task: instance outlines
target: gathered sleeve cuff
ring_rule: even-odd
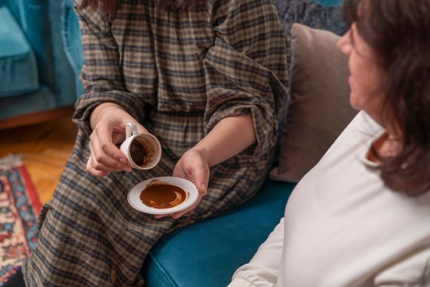
[[[80,27],[84,56],[84,63],[81,71],[80,78],[84,89],[84,93],[78,100],[75,105],[75,111],[73,119],[85,133],[90,134],[91,130],[89,119],[94,108],[100,104],[106,102],[112,102],[117,104],[125,110],[133,117],[139,121],[143,119],[144,103],[140,98],[133,94],[126,91],[119,66],[120,58],[117,44],[111,32],[111,23],[89,7],[84,9],[78,9],[82,0],[75,0],[75,11],[77,15]]]
[[[252,115],[257,142],[249,153],[254,156],[258,156],[274,147],[278,137],[280,115],[288,95],[288,60],[289,48],[286,36],[279,21],[274,4],[269,0],[250,0],[242,1],[238,0],[224,1],[213,2],[212,8],[215,37],[213,44],[208,49],[204,59],[204,65],[207,82],[207,107],[205,116],[206,132],[208,132],[223,118],[247,114]]]

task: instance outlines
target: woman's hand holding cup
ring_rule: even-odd
[[[149,133],[142,125],[138,124],[136,120],[120,106],[114,103],[103,103],[95,108],[91,115],[90,122],[92,130],[89,143],[90,153],[86,168],[87,172],[99,178],[104,176],[112,172],[131,171],[131,167],[125,154],[118,149],[117,144],[123,142],[126,136],[126,125],[130,122],[135,122],[138,133]]]

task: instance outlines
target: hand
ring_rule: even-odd
[[[91,116],[91,124],[93,131],[90,137],[90,144],[89,142],[90,154],[86,168],[87,172],[99,178],[104,176],[112,172],[127,171],[127,172],[131,171],[131,167],[129,165],[126,157],[118,148],[115,144],[122,142],[125,138],[125,127],[128,122],[134,122],[138,128],[138,132],[147,132],[147,130],[142,126],[129,114],[119,106],[113,103],[104,103],[95,108]]]
[[[185,153],[177,163],[173,172],[173,176],[187,179],[194,183],[199,193],[199,196],[195,204],[187,209],[173,214],[173,218],[177,219],[186,213],[194,209],[200,201],[205,194],[206,196],[210,172],[209,166],[207,162],[200,152],[194,149],[190,149]],[[157,216],[159,218],[163,216]]]

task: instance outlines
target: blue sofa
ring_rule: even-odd
[[[280,182],[267,179],[259,192],[254,198],[240,206],[218,217],[180,229],[163,237],[150,252],[142,268],[142,273],[146,281],[146,287],[220,287],[228,285],[234,272],[237,268],[250,260],[261,243],[263,243],[283,215],[286,202],[296,183]],[[275,4],[285,8],[290,2],[295,5],[295,10],[289,15],[280,15],[281,22],[287,34],[293,22],[300,22],[315,28],[326,28],[339,34],[343,31],[344,26],[330,21],[332,9],[328,6],[340,4],[341,0],[320,0],[310,3],[304,0],[277,0]],[[76,16],[73,11],[73,3],[68,0],[63,0],[63,34],[68,57],[75,72],[77,78],[83,62],[82,50]],[[77,90],[82,90],[80,83],[76,82]]]
[[[47,118],[47,113],[60,115],[65,111],[73,111],[73,106],[77,98],[74,79],[75,75],[65,54],[62,38],[61,1],[53,0],[0,0],[0,129],[22,124],[30,124]]]

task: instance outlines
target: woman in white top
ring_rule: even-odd
[[[350,104],[361,111],[335,142],[317,165],[298,183],[287,204],[284,217],[249,263],[239,268],[235,273],[229,287],[268,286],[288,287],[421,286],[430,286],[430,33],[430,0],[346,0],[343,5],[346,19],[351,19],[350,29],[338,42],[339,49],[349,56],[350,76],[348,80],[351,88]]]

